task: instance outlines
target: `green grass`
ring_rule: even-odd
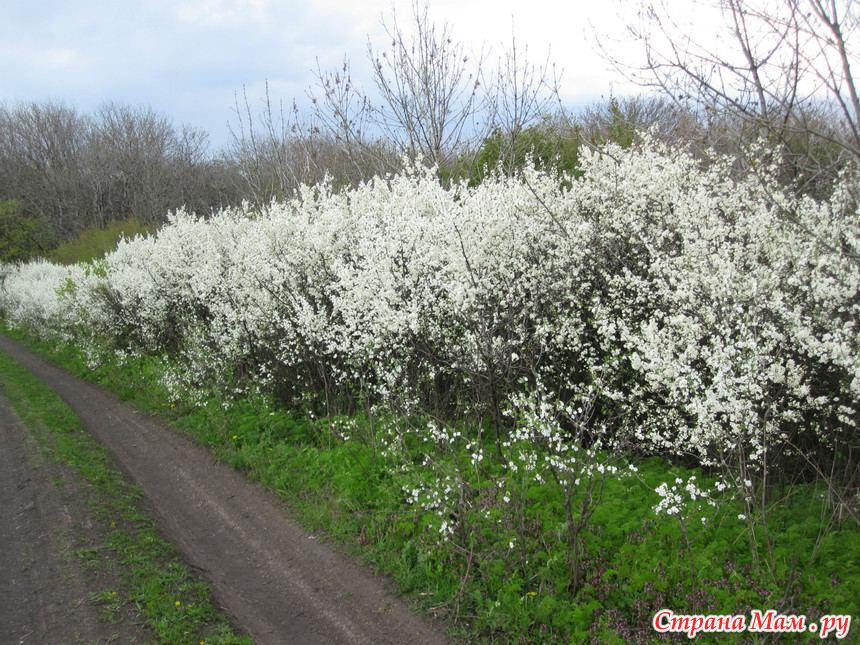
[[[103,227],[92,226],[84,230],[75,238],[62,243],[46,254],[47,259],[53,262],[63,264],[73,264],[81,262],[90,262],[103,257],[117,248],[119,241],[125,238],[132,238],[139,235],[152,235],[156,233],[157,227],[153,225],[146,225],[134,219],[108,221]]]
[[[436,451],[406,439],[398,456],[384,451],[386,424],[411,427],[404,419],[329,418],[312,420],[300,412],[280,409],[262,395],[226,401],[212,397],[201,407],[171,400],[159,380],[162,368],[158,358],[130,358],[121,366],[109,361],[89,370],[76,348],[30,342],[68,369],[106,386],[141,409],[159,414],[256,480],[285,498],[308,528],[323,532],[394,578],[402,592],[429,613],[447,618],[464,639],[480,643],[536,642],[589,643],[654,642],[650,621],[656,611],[667,607],[678,613],[746,614],[755,609],[807,615],[812,621],[824,614],[860,615],[860,531],[850,523],[824,531],[820,519],[827,516],[820,487],[795,484],[768,510],[773,554],[765,553],[763,536],[737,517],[743,510],[735,501],[723,500],[719,509],[687,510],[683,528],[675,516],[656,516],[656,485],[694,476],[705,487],[708,475],[652,458],[639,462],[637,476],[607,480],[602,502],[581,534],[583,574],[578,589],[571,589],[571,570],[562,493],[557,484],[507,476],[509,491],[516,484],[517,498],[505,504],[497,486],[506,477],[490,458],[482,468],[471,468],[465,446]],[[455,476],[460,529],[450,540],[439,542],[439,515],[406,503],[404,486],[433,488],[448,475]],[[429,450],[436,466],[423,470],[417,466]],[[781,635],[779,642],[803,642],[811,636]],[[854,624],[846,642],[856,642],[860,630]],[[689,642],[682,633],[668,642]],[[737,642],[737,636],[726,636],[723,642]],[[714,634],[698,638],[712,643]],[[402,449],[413,456],[404,462]]]
[[[78,549],[74,554],[90,568],[115,567],[124,583],[121,589],[105,589],[89,599],[99,607],[102,619],[109,621],[124,608],[131,608],[152,631],[161,643],[178,644],[218,643],[225,644],[251,643],[249,639],[236,635],[224,617],[215,611],[210,601],[208,587],[194,576],[175,548],[160,538],[152,520],[142,509],[140,491],[112,466],[105,448],[83,430],[78,419],[54,392],[7,355],[0,351],[0,383],[12,406],[42,450],[52,460],[69,466],[90,485],[91,495],[89,502],[91,518],[99,524],[105,537],[103,545]]]

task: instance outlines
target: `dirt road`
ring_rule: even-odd
[[[78,643],[144,643],[153,641],[154,635],[140,625],[137,615],[111,613],[109,622],[101,619],[97,605],[92,599],[108,589],[121,587],[121,581],[110,567],[91,567],[79,554],[104,540],[98,525],[90,520],[88,505],[91,495],[87,487],[70,469],[45,458],[0,392],[0,546],[0,643],[20,645],[51,643],[59,645]]]
[[[119,467],[140,486],[156,514],[163,536],[177,546],[213,589],[214,599],[239,629],[246,630],[257,644],[415,643],[428,644],[447,642],[431,623],[415,614],[389,591],[385,581],[314,538],[289,517],[280,503],[271,495],[225,464],[216,462],[207,451],[153,419],[136,412],[99,387],[87,383],[39,359],[11,339],[0,337],[0,347],[54,389],[79,417],[85,428],[106,446]]]

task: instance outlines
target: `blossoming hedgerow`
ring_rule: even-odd
[[[175,367],[165,378],[175,397],[202,402],[217,387],[225,400],[255,388],[326,414],[357,400],[389,405],[408,413],[422,411],[452,423],[464,416],[491,418],[496,425],[515,423],[510,445],[531,443],[541,449],[510,464],[540,476],[569,473],[572,486],[607,472],[581,470],[589,461],[575,451],[595,446],[559,440],[569,427],[584,428],[604,446],[678,454],[722,469],[726,485],[751,497],[777,459],[795,459],[796,447],[813,445],[839,468],[842,443],[856,433],[860,378],[860,263],[860,219],[853,196],[857,181],[850,171],[827,203],[796,196],[779,186],[767,166],[745,180],[731,180],[728,158],[704,164],[644,137],[643,145],[582,152],[581,178],[561,177],[526,168],[523,178],[491,177],[478,186],[441,187],[432,172],[417,168],[340,193],[325,185],[304,188],[294,200],[257,212],[238,207],[204,219],[179,211],[156,236],[125,241],[101,262],[67,268],[40,261],[0,267],[0,308],[9,324],[83,343],[94,363],[108,351],[168,356]],[[674,495],[665,488],[661,510],[675,510]],[[475,445],[472,467],[492,453]],[[588,420],[576,410],[591,405]]]

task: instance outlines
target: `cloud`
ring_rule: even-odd
[[[377,49],[387,47],[381,20],[391,21],[392,0],[364,0],[360,3],[337,0],[146,0],[126,3],[113,0],[33,0],[0,4],[0,24],[4,24],[4,38],[0,40],[0,100],[19,101],[58,99],[87,111],[105,100],[147,105],[176,119],[208,129],[216,142],[223,142],[237,92],[246,87],[249,99],[260,100],[266,80],[276,100],[304,99],[306,89],[313,84],[317,60],[323,70],[338,68],[346,54],[357,82],[370,82],[366,50],[368,34]],[[609,84],[601,61],[581,45],[589,5],[543,0],[431,0],[430,18],[450,23],[455,38],[464,42],[470,52],[493,49],[488,60],[494,65],[504,43],[510,43],[513,16],[518,45],[528,44],[531,63],[542,64],[551,45],[552,56],[565,71],[564,79],[569,95],[608,90]],[[412,0],[395,0],[398,21],[409,27],[412,14]]]

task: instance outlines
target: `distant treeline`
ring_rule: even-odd
[[[271,127],[272,113],[264,113],[257,131],[234,132],[233,143],[223,150],[212,150],[206,132],[183,125],[179,127],[149,108],[107,104],[90,115],[58,103],[33,103],[0,108],[0,260],[15,260],[43,254],[91,229],[102,229],[117,221],[134,221],[139,226],[156,226],[164,222],[168,213],[182,207],[202,215],[247,201],[261,206],[290,197],[300,184],[315,184],[327,178],[338,186],[354,186],[373,176],[399,170],[405,151],[380,137],[370,145],[355,145],[319,128],[280,132]],[[631,145],[642,130],[654,127],[659,139],[702,152],[709,149],[731,150],[749,140],[747,123],[727,118],[705,121],[676,103],[658,95],[603,100],[573,115],[558,111],[514,132],[492,127],[474,145],[445,160],[439,174],[444,181],[466,180],[477,184],[490,172],[516,173],[530,156],[541,166],[576,174],[580,148],[610,142]],[[795,154],[784,161],[786,181],[799,182],[806,192],[825,193],[834,172],[821,174],[821,166],[839,162],[839,146],[809,148],[801,136],[791,142]],[[739,156],[739,173],[747,168]]]
[[[2,107],[0,112],[0,233],[4,240],[2,259],[13,259],[43,252],[91,227],[101,227],[114,220],[133,219],[145,224],[163,222],[167,212],[182,205],[199,212],[235,202],[240,196],[225,165],[210,153],[207,133],[187,127],[176,128],[168,118],[149,109],[108,103],[92,114],[84,114],[73,108],[57,103],[33,103]]]

